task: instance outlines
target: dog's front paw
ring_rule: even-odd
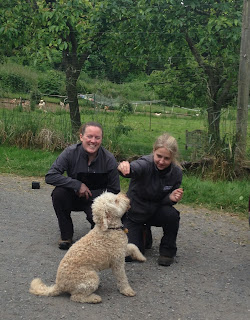
[[[120,289],[120,293],[126,296],[135,296],[136,294],[134,290],[130,287],[126,287],[125,289],[121,290]]]

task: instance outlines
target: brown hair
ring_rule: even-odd
[[[168,133],[164,133],[158,137],[155,142],[153,146],[153,151],[155,151],[160,148],[164,148],[168,150],[171,153],[172,157],[172,161],[173,163],[181,168],[182,168],[181,165],[178,160],[179,155],[178,144],[175,138],[169,134]]]
[[[83,135],[84,135],[85,131],[88,126],[92,126],[100,128],[102,132],[102,138],[103,136],[103,129],[100,123],[93,121],[89,121],[91,122],[87,122],[83,124],[82,125],[80,128],[79,133]]]

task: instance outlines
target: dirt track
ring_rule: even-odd
[[[153,228],[154,247],[146,252],[147,261],[143,264],[137,263],[127,263],[126,268],[129,280],[131,285],[138,294],[134,297],[130,298],[122,296],[116,289],[115,282],[110,271],[101,272],[101,285],[97,292],[102,296],[103,302],[97,305],[82,304],[71,302],[68,295],[56,297],[39,297],[31,295],[28,291],[30,282],[34,277],[39,276],[48,284],[53,284],[58,264],[65,252],[61,251],[57,248],[59,232],[50,197],[51,187],[47,185],[40,178],[41,189],[35,190],[31,189],[32,178],[23,178],[11,176],[0,176],[1,242],[1,253],[0,318],[4,320],[21,319],[29,320],[42,319],[86,319],[93,320],[102,319],[106,320],[115,319],[130,320],[134,319],[171,320],[184,320],[188,319],[199,320],[213,320],[217,319],[226,320],[250,320],[250,262],[249,237],[250,233],[247,219],[243,220],[227,215],[219,215],[204,209],[199,209],[178,205],[181,215],[181,224],[178,239],[178,250],[177,263],[167,268],[157,266],[158,247],[161,236],[161,228]],[[74,213],[73,217],[75,228],[75,241],[89,231],[89,226],[84,217],[81,213]]]

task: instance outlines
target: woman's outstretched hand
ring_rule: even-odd
[[[126,175],[130,173],[130,163],[127,161],[122,161],[118,166],[118,170],[124,175]]]

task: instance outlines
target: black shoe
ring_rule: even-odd
[[[174,263],[175,260],[173,256],[172,258],[166,256],[162,256],[160,255],[158,259],[158,264],[162,266],[169,266]]]
[[[59,241],[58,245],[59,249],[63,250],[67,250],[71,247],[72,243],[72,239],[67,239],[69,240],[59,240]]]

